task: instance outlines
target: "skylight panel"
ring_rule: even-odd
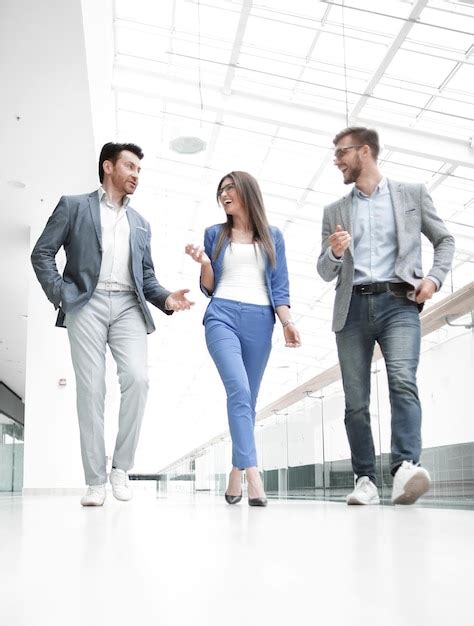
[[[303,27],[293,25],[284,19],[277,21],[277,19],[267,19],[256,16],[251,13],[245,30],[244,41],[245,46],[249,46],[257,48],[262,48],[295,55],[301,58],[305,57],[309,50],[317,28],[313,23]]]
[[[160,0],[160,2],[153,3],[148,0],[134,0],[133,4],[127,0],[115,0],[115,8],[116,16],[120,18],[128,19],[148,24],[163,26],[170,28],[172,24],[174,0]]]
[[[454,64],[452,61],[439,59],[434,63],[430,56],[410,52],[403,50],[399,50],[390,65],[387,71],[391,76],[403,80],[405,79],[414,82],[419,82],[423,84],[438,87],[453,68]]]
[[[218,2],[212,6],[208,3],[192,1],[175,2],[174,26],[178,32],[191,32],[203,39],[206,37],[223,36],[232,40],[238,25],[240,16],[239,6],[236,11],[226,10],[226,3]],[[161,0],[155,4],[159,6]]]
[[[446,89],[448,93],[452,90],[458,91],[465,95],[472,102],[474,102],[474,91],[473,87],[474,83],[474,47],[473,52],[468,59],[456,72],[449,80],[446,85]]]

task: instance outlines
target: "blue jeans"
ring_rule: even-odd
[[[215,363],[226,390],[228,419],[232,442],[232,466],[242,469],[257,466],[257,460],[254,434],[255,408],[260,385],[271,350],[271,342],[275,319],[273,307],[250,304],[219,298],[213,298],[208,306],[204,318],[206,341],[209,352]]]
[[[421,332],[417,305],[401,294],[389,292],[371,295],[353,294],[344,329],[336,333],[336,339],[345,395],[345,424],[351,450],[353,471],[356,476],[367,476],[375,482],[375,453],[369,414],[371,365],[375,341],[379,344],[386,363],[391,409],[391,464],[392,472],[405,460],[418,463],[421,452],[421,409],[416,381],[416,373],[419,361]]]

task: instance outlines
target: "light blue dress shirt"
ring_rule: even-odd
[[[387,179],[383,177],[370,197],[365,194],[354,186],[352,193],[352,202],[354,277],[354,284],[364,284],[378,282],[404,282],[395,274],[395,265],[398,253],[397,229],[395,219],[394,210]],[[428,274],[429,279],[435,284],[437,291],[440,287],[440,280]],[[329,256],[334,262],[342,264],[343,258],[336,258],[329,248]],[[414,291],[411,298],[414,299]]]
[[[353,193],[352,214],[353,222],[354,270],[354,284],[361,284],[379,282],[401,282],[395,272],[395,265],[398,252],[397,232],[393,206],[386,178],[382,178],[372,194],[368,196],[354,186]]]

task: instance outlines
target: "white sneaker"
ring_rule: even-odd
[[[86,493],[81,499],[81,506],[103,506],[106,496],[105,484],[89,486]]]
[[[408,505],[413,503],[421,496],[429,490],[431,482],[430,476],[427,470],[421,467],[414,465],[412,461],[403,461],[402,465],[398,469],[394,477],[392,495],[391,499],[393,504],[399,504]]]
[[[112,469],[110,473],[109,479],[111,484],[114,497],[119,500],[123,501],[127,501],[131,499],[133,495],[132,491],[129,486],[129,479],[127,474],[125,471],[118,469]]]
[[[357,479],[355,488],[346,498],[347,505],[364,505],[379,504],[380,501],[376,485],[367,476],[363,476]]]

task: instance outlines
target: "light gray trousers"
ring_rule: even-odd
[[[87,485],[97,485],[106,483],[106,456],[104,436],[104,412],[106,388],[105,382],[106,348],[108,344],[116,364],[121,393],[118,430],[112,464],[115,468],[127,471],[132,468],[148,391],[147,352],[147,335],[145,321],[134,292],[109,292],[96,290],[87,304],[78,310],[67,314],[66,321],[73,365],[76,377],[77,405],[83,466]]]

